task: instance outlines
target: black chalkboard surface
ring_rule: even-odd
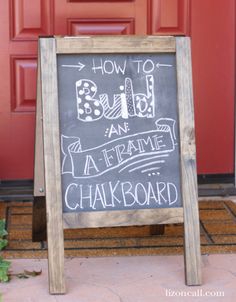
[[[57,62],[58,78],[58,93],[61,143],[61,161],[63,212],[97,211],[181,207],[179,139],[177,102],[176,61],[175,54],[64,54],[58,56]]]

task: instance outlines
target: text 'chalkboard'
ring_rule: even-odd
[[[176,77],[176,59],[174,54],[126,54],[66,55],[58,55],[57,65],[58,73],[58,88],[61,146],[61,161],[63,204],[63,212],[97,211],[181,207],[179,140]]]

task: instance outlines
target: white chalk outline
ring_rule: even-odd
[[[137,171],[135,170],[141,169],[147,166],[151,166],[150,165],[158,163],[158,164],[161,163],[165,163],[165,160],[159,160],[161,161],[156,161],[142,165],[134,168],[128,171],[130,172]]]
[[[119,169],[119,173],[120,173],[127,168],[131,166],[140,162],[146,161],[152,159],[163,157],[167,157],[170,155],[168,154],[161,154],[159,155],[154,156],[144,159],[142,159],[142,160],[131,163],[128,165],[124,167],[120,170]]]
[[[135,155],[125,160],[120,163],[105,170],[95,175],[85,176],[74,176],[75,172],[74,162],[73,159],[72,154],[75,153],[86,153],[89,151],[95,150],[99,148],[99,149],[103,147],[112,143],[132,137],[132,138],[137,136],[151,133],[156,132],[160,132],[161,130],[156,129],[137,133],[117,138],[111,141],[105,143],[99,146],[76,152],[69,149],[69,148],[73,143],[68,146],[68,152],[70,157],[71,167],[72,167],[71,172],[64,172],[62,168],[62,174],[72,174],[73,178],[80,179],[84,179],[96,177],[100,176],[114,169],[118,168],[124,164],[136,158],[143,156],[156,154],[157,155],[167,154],[167,156],[169,156],[168,152],[169,153],[174,151],[177,144],[174,141],[172,133],[173,129],[168,125],[165,125],[164,122],[165,118],[159,118],[155,123],[157,128],[158,124],[158,121],[161,120],[163,125],[164,127],[164,125],[169,128],[168,131],[164,131],[170,133],[170,137],[172,145],[172,148],[170,149],[165,150],[161,151],[158,150],[150,152],[147,152]],[[65,160],[68,156],[65,154],[61,145],[62,152],[65,156],[63,160],[63,169],[64,167]],[[61,143],[63,138],[64,137],[71,138],[75,138],[80,139],[77,137],[70,137],[63,135],[61,135]],[[166,118],[166,120],[175,122],[175,120]]]
[[[176,137],[175,128],[176,130],[176,120],[175,120],[171,118],[159,118],[155,123],[157,127],[158,128],[156,129],[160,131],[164,131],[163,130],[158,129],[162,126],[168,127],[172,130],[170,130],[171,134],[173,134],[173,137],[175,141],[177,140]],[[174,124],[170,125],[168,124],[170,123],[164,124],[166,122],[171,122]],[[163,132],[169,132],[169,130],[167,131],[165,131]],[[177,145],[177,143],[173,143],[176,145]],[[159,122],[160,124],[157,123]],[[163,124],[162,122],[163,120]]]
[[[146,169],[145,169],[140,172],[143,173],[151,171],[159,170],[161,167],[154,167]]]
[[[68,154],[71,158],[70,153],[70,147],[75,144],[79,142],[80,140],[80,138],[75,136],[67,136],[62,134],[61,137],[61,150],[64,156],[63,160],[62,161],[62,173],[60,174],[71,174],[71,171],[64,171],[64,167],[66,160],[68,156]],[[67,150],[69,151],[67,155],[64,151],[64,146],[63,144],[64,138],[67,139],[74,139],[76,140],[72,143],[68,145]],[[73,165],[71,160],[71,165],[73,169]]]
[[[158,154],[159,151],[154,151],[156,152],[150,152],[139,154],[136,155],[128,159],[127,159],[121,163],[114,166],[99,173],[95,175],[85,176],[74,176],[74,166],[72,163],[72,171],[73,172],[69,173],[73,175],[73,178],[80,179],[84,179],[96,177],[100,176],[110,171],[118,168],[124,164],[138,157],[143,156],[149,155]],[[172,152],[170,151],[165,151],[166,152]],[[72,159],[71,155],[70,153],[70,156]],[[164,150],[163,152],[164,154]]]
[[[153,132],[157,132],[161,130],[155,129],[152,130],[146,131],[133,134],[127,136],[121,137],[115,139],[98,146],[84,150],[80,152],[75,152],[71,151],[74,153],[81,153],[94,150],[105,146],[117,141],[125,139],[132,137],[135,137],[139,135],[143,135],[148,134]],[[172,135],[171,136],[171,140],[173,145],[173,149],[167,150],[168,151],[170,152],[174,150],[176,148],[174,147],[176,144],[174,142]],[[170,132],[170,134],[172,133],[171,130],[170,131],[166,131],[166,132]],[[156,122],[157,123],[159,120],[156,121]],[[170,128],[167,124],[166,126],[168,126]],[[163,151],[159,151],[162,152],[164,152]],[[165,151],[166,153],[166,149]]]
[[[125,92],[118,94],[113,94],[113,104],[114,105],[110,106],[108,97],[107,93],[104,93],[97,95],[98,89],[97,84],[92,80],[83,78],[75,82],[76,88],[77,116],[77,119],[83,122],[93,122],[102,118],[112,120],[119,118],[127,119],[131,117],[135,116],[139,118],[155,118],[155,100],[154,79],[153,75],[146,75],[146,93],[134,93],[133,88],[133,82],[131,78],[127,77],[125,79]],[[78,90],[81,85],[78,84],[83,82],[87,82],[91,84],[96,88],[93,92],[92,90],[85,96],[78,94]],[[85,102],[90,104],[92,112],[87,115],[92,118],[88,120],[84,118],[80,118],[82,114],[78,111],[83,108]],[[97,117],[92,117],[96,108],[93,103],[97,101],[102,108],[101,114]],[[143,112],[140,107],[140,102],[136,98],[140,96],[144,100],[147,107]],[[127,99],[131,99],[132,104],[134,113],[130,114],[129,111],[129,100]],[[128,79],[130,83],[130,92],[131,93],[127,94],[126,87]],[[61,65],[64,67],[75,67],[78,65]],[[120,96],[120,104],[117,98],[117,96]],[[149,107],[151,108],[151,112],[148,112]],[[89,96],[90,100],[85,98]],[[99,99],[95,98],[99,97]],[[139,111],[137,114],[137,110]]]
[[[158,62],[156,65],[157,68],[164,67],[173,67],[173,65],[169,64],[163,64]]]
[[[80,71],[87,65],[82,64],[84,63],[78,62],[78,64],[77,65],[73,64],[65,64],[61,65],[61,67],[72,68],[78,68],[79,72]]]

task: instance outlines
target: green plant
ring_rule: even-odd
[[[12,277],[16,277],[21,279],[25,279],[31,277],[35,277],[41,274],[43,272],[41,271],[32,271],[24,270],[23,272],[19,273],[13,273],[9,272],[10,267],[12,262],[4,260],[2,256],[0,254],[0,282],[8,282],[11,278]],[[5,228],[5,221],[4,219],[0,219],[0,251],[4,249],[7,245],[8,244],[8,240],[5,238],[8,234]],[[0,294],[0,302],[1,302],[2,297],[0,292]]]
[[[8,282],[9,280],[9,269],[12,262],[4,260],[2,256],[0,256],[0,282]],[[8,234],[5,228],[5,220],[1,219],[0,220],[0,251],[4,249],[7,246],[8,242],[5,238],[7,235]]]

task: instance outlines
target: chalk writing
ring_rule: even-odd
[[[107,74],[120,74],[125,75],[127,67],[127,60],[125,60],[121,63],[119,63],[114,60],[93,59],[92,70],[95,73],[101,73],[102,75]],[[140,59],[138,60],[132,60],[131,63],[135,69],[135,72],[139,74],[141,73],[148,74],[154,72],[155,68],[166,67],[172,67],[172,65],[170,64],[155,63],[153,60],[149,59],[143,60],[144,59]]]
[[[106,135],[109,139],[112,135],[120,136],[126,133],[130,130],[128,126],[128,123],[124,122],[126,123],[123,123],[123,125],[118,124],[117,126],[114,126],[112,123],[110,127],[105,130],[105,137]]]
[[[83,150],[78,137],[67,137],[63,135],[61,139],[62,143],[62,149],[64,155],[62,169],[62,173],[71,173],[74,178],[90,178],[99,176],[113,169],[123,166],[120,172],[126,168],[126,164],[133,160],[138,163],[141,157],[146,157],[150,155],[159,155],[165,153],[167,154],[175,150],[175,144],[174,135],[170,126],[163,124],[165,120],[161,118],[161,125],[159,120],[155,122],[158,129],[145,132],[142,132],[118,138],[101,145],[85,150]],[[64,168],[66,160],[70,161],[71,170],[65,169]],[[132,172],[133,168],[129,171]],[[162,164],[165,161],[161,161]]]
[[[85,66],[85,65],[79,62],[77,63],[79,64],[63,64],[62,67],[71,68],[75,68],[79,70],[80,72]]]
[[[73,183],[69,184],[65,193],[65,203],[70,210],[75,210],[78,208],[82,209],[87,208],[95,210],[101,207],[104,209],[117,207],[116,205],[122,206],[127,209],[132,207],[136,204],[138,206],[147,206],[158,205],[160,206],[164,204],[168,206],[175,204],[178,198],[178,194],[177,189],[174,183],[156,182],[155,183],[149,182],[145,183],[141,182],[135,183],[127,181],[128,182],[120,182],[119,180],[115,183],[109,182],[100,184],[84,185]],[[74,198],[76,195],[76,201]]]
[[[119,88],[122,92],[119,94],[114,94],[113,99],[113,103],[111,107],[109,104],[109,99],[108,94],[104,93],[99,95],[99,99],[96,99],[97,85],[92,81],[87,79],[83,79],[76,82],[77,108],[78,113],[77,118],[84,122],[88,122],[95,121],[103,117],[110,119],[116,119],[120,117],[127,119],[134,116],[142,117],[153,118],[155,113],[154,90],[154,83],[153,76],[149,75],[150,76],[146,76],[146,94],[142,93],[134,94],[132,80],[129,78],[125,78],[124,86],[121,85]]]
[[[65,212],[82,211],[96,211],[166,207],[175,207],[181,205],[179,178],[176,174],[179,165],[178,144],[178,130],[176,126],[178,115],[176,111],[176,83],[173,88],[169,89],[168,77],[172,79],[175,75],[174,60],[170,55],[163,56],[159,55],[98,55],[74,56],[68,56],[63,55],[63,59],[58,61],[61,68],[59,75],[59,90],[61,134],[61,165],[63,196],[63,207]]]

